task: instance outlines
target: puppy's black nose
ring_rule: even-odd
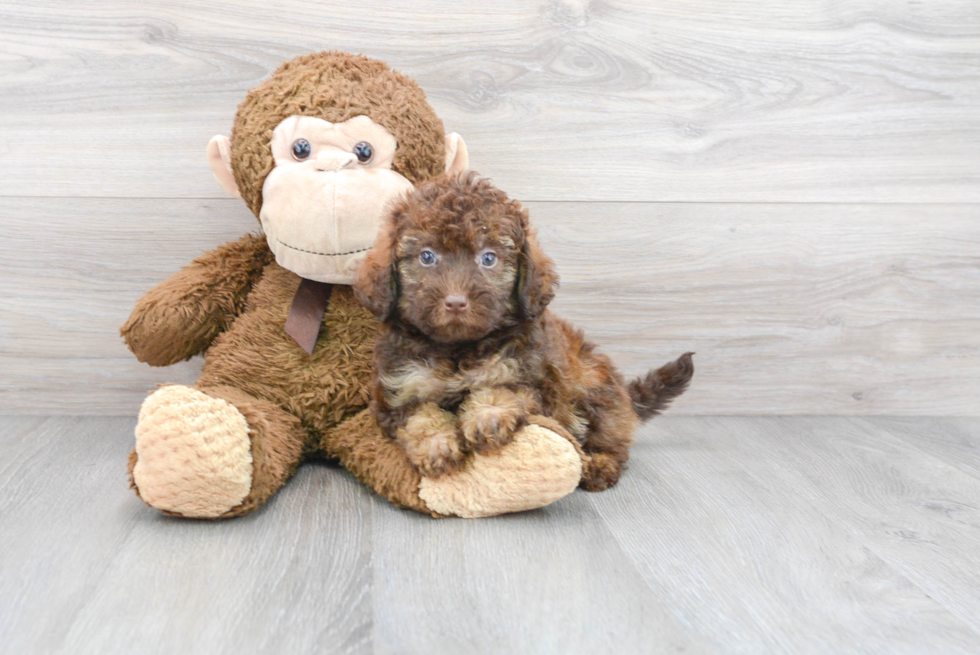
[[[444,306],[447,311],[455,313],[460,313],[465,311],[468,307],[468,300],[465,294],[450,294],[445,297],[444,302]]]

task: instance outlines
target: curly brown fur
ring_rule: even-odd
[[[423,403],[402,421],[395,433],[395,437],[414,465],[423,476],[438,476],[453,470],[462,464],[464,456],[456,434],[459,428],[456,416],[442,409],[434,403]]]
[[[688,352],[675,361],[667,364],[658,369],[649,372],[645,375],[630,382],[629,391],[634,409],[641,420],[647,420],[657,415],[670,404],[672,400],[680,395],[686,390],[693,373],[693,352]]]
[[[607,356],[599,353],[581,332],[546,310],[559,282],[552,261],[542,253],[523,207],[473,172],[467,176],[443,178],[421,186],[393,210],[381,236],[360,271],[354,290],[360,300],[384,321],[376,355],[371,407],[386,434],[398,440],[421,413],[430,418],[436,410],[459,417],[454,429],[459,448],[487,453],[504,446],[532,413],[552,417],[580,441],[586,455],[581,487],[596,492],[618,482],[637,423],[657,412],[684,390],[694,370],[688,355],[628,387]],[[493,252],[493,263],[484,256]]]
[[[460,426],[464,442],[469,449],[482,453],[498,449],[510,443],[514,433],[523,427],[532,408],[540,406],[537,400],[525,390],[513,390],[506,387],[493,386],[478,388],[471,392],[459,407],[461,417]]]

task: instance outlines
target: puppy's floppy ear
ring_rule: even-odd
[[[397,265],[393,232],[390,224],[382,228],[374,247],[369,252],[359,268],[353,285],[355,295],[364,306],[382,321],[389,320],[395,314],[399,291]]]
[[[559,278],[552,260],[543,253],[538,243],[533,229],[527,226],[519,260],[516,284],[517,308],[526,319],[533,319],[538,317],[552,300],[559,286]]]

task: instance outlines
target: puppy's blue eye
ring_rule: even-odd
[[[358,143],[354,146],[353,151],[359,162],[363,164],[368,162],[373,156],[373,147],[368,143],[363,141]]]
[[[480,261],[481,265],[488,268],[493,267],[497,261],[497,257],[495,253],[491,251],[488,251],[483,254]]]
[[[436,257],[434,253],[430,250],[423,250],[419,256],[419,260],[422,265],[427,267],[432,266],[436,263]]]
[[[295,159],[300,160],[304,160],[310,156],[312,149],[310,143],[305,139],[298,139],[292,143],[292,153]]]

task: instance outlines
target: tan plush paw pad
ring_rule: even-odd
[[[422,478],[418,494],[430,510],[440,514],[474,518],[528,510],[547,505],[574,491],[578,485],[582,474],[582,461],[575,448],[568,440],[546,428],[533,424],[525,427],[514,435],[514,440],[500,450],[488,455],[475,454],[468,466],[460,472],[437,478]]]
[[[186,386],[175,385],[161,388],[146,399],[142,405],[136,430],[136,451],[138,459],[133,471],[133,478],[142,499],[152,507],[181,514],[188,517],[213,518],[240,504],[250,492],[252,480],[252,461],[248,425],[243,415],[231,404]]]

